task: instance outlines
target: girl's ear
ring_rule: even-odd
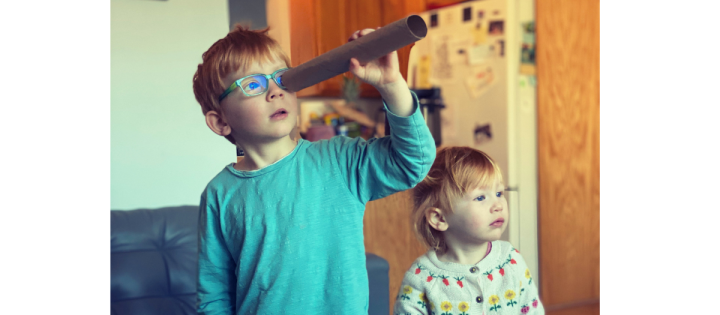
[[[442,210],[438,208],[431,207],[425,210],[425,217],[429,225],[433,228],[439,231],[444,231],[448,229],[448,224],[445,218],[444,214]]]
[[[230,134],[231,128],[223,118],[221,114],[215,111],[210,111],[205,114],[206,119],[206,123],[211,130],[217,134],[222,136],[226,136]]]

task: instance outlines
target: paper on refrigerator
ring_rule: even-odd
[[[496,83],[496,79],[491,66],[487,64],[472,67],[471,75],[465,79],[466,87],[473,99],[477,98],[486,92],[491,87]]]

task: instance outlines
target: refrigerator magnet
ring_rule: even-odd
[[[463,22],[471,21],[472,15],[472,9],[471,7],[467,7],[463,9]]]
[[[438,17],[437,13],[434,13],[430,15],[430,26],[433,27],[437,27],[438,25]]]
[[[475,130],[474,131],[474,141],[476,145],[481,145],[486,143],[492,140],[492,137],[491,126],[488,122],[488,124],[476,126]]]
[[[504,21],[502,20],[498,20],[496,21],[491,21],[489,26],[489,30],[488,31],[489,35],[497,36],[505,34],[504,33]]]

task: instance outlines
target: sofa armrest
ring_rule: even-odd
[[[387,261],[381,257],[370,253],[366,253],[366,266],[368,274],[369,288],[369,303],[368,314],[389,314],[389,265]]]

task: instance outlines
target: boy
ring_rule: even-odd
[[[279,78],[290,62],[277,43],[266,35],[267,29],[255,32],[237,26],[232,32],[212,45],[205,53],[193,80],[193,89],[211,130],[223,136],[245,152],[245,158],[224,168],[207,186],[201,198],[199,228],[198,309],[199,314],[244,314],[267,313],[300,314],[367,314],[369,292],[365,261],[362,220],[366,203],[412,187],[426,175],[435,157],[434,142],[418,108],[418,101],[399,72],[397,53],[393,52],[363,66],[355,59],[351,60],[350,71],[379,90],[383,98],[392,132],[391,136],[365,141],[359,138],[336,137],[316,142],[290,139],[290,133],[295,125],[298,110],[296,95],[283,89]],[[367,29],[353,33],[349,40],[354,40],[373,31]]]

